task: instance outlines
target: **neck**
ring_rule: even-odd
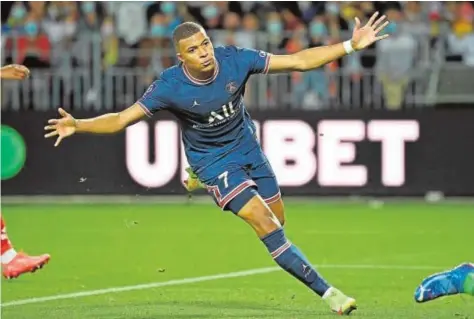
[[[202,72],[187,68],[185,64],[184,66],[190,75],[194,78],[198,80],[204,81],[208,80],[213,77],[216,71],[216,67],[214,64],[214,66],[211,70],[203,72]]]

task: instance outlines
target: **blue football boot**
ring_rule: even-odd
[[[460,294],[465,294],[474,295],[474,263],[464,263],[450,270],[443,272],[434,274],[425,279],[416,290],[414,295],[416,302],[420,303],[430,301],[445,296]]]

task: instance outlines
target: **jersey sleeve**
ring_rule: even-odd
[[[248,68],[250,74],[265,74],[268,72],[270,59],[271,54],[264,51],[245,48],[240,48],[236,47],[236,51],[240,61],[242,61]]]
[[[151,117],[155,112],[169,108],[171,103],[170,102],[171,90],[167,82],[163,78],[155,81],[149,86],[147,90],[139,100],[136,103],[140,105],[144,111],[146,115]]]

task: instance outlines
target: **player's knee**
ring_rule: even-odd
[[[283,215],[277,217],[282,227],[283,226],[284,226],[286,222],[285,216]]]
[[[278,199],[278,200],[274,202],[269,204],[269,206],[274,215],[277,217],[281,225],[284,226],[285,222],[286,222],[285,215],[285,211],[283,202],[281,198]]]
[[[259,237],[261,237],[274,231],[281,227],[281,224],[278,219],[264,202],[259,195],[256,195],[246,203],[242,209],[238,212],[238,216],[245,220],[249,224],[252,226],[257,233]]]

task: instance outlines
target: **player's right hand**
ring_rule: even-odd
[[[58,111],[61,117],[60,119],[52,119],[48,120],[48,125],[44,127],[45,131],[51,131],[44,135],[46,139],[51,137],[58,136],[54,145],[56,147],[59,145],[63,138],[73,135],[76,131],[76,120],[68,113],[63,109],[59,107]]]

